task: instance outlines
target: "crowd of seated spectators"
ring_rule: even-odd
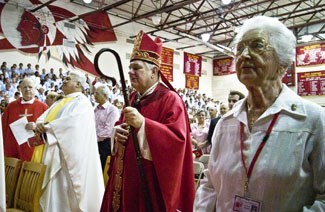
[[[33,66],[29,62],[25,67],[23,63],[13,64],[9,67],[6,62],[3,62],[1,66],[0,75],[0,109],[2,113],[8,103],[21,97],[19,85],[22,79],[26,77],[30,78],[35,82],[37,91],[35,97],[46,103],[47,96],[50,92],[50,100],[56,93],[59,97],[64,94],[61,89],[63,79],[70,71],[64,72],[62,68],[59,68],[56,72],[53,67],[49,70],[42,68],[37,64]],[[208,111],[209,107],[214,107],[219,108],[219,101],[215,101],[211,98],[206,96],[206,94],[202,94],[195,90],[188,89],[182,88],[184,89],[178,89],[177,91],[184,101],[189,115],[190,121],[195,123],[195,114],[200,110]],[[99,77],[95,77],[92,81],[88,75],[86,74],[88,86],[85,88],[84,93],[94,105],[96,105],[93,94],[95,88],[101,85],[107,85],[111,91],[109,101],[121,110],[124,104],[124,100],[120,83],[118,83],[113,87],[110,80]],[[129,93],[133,90],[126,79],[126,84]]]

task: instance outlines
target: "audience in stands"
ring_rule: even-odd
[[[63,78],[68,73],[63,73],[63,69],[59,68],[56,72],[54,68],[49,69],[42,68],[36,63],[33,70],[32,65],[30,62],[25,69],[23,63],[18,63],[20,65],[12,64],[10,69],[5,61],[1,64],[0,79],[0,91],[5,92],[0,96],[0,100],[4,100],[4,94],[9,94],[9,100],[7,104],[15,99],[14,94],[20,91],[18,86],[22,79],[26,78],[31,78],[34,82],[37,89],[35,95],[36,98],[45,103],[47,93],[53,91],[59,94],[63,94],[61,89]],[[219,109],[219,101],[206,96],[206,94],[202,94],[195,90],[182,88],[177,90],[184,101],[191,121],[192,123],[196,122],[195,115],[198,110],[203,110],[208,112],[210,107],[214,107]],[[85,74],[87,81],[84,93],[92,103],[95,106],[94,93],[95,84],[105,85],[109,87],[109,101],[121,110],[124,104],[124,100],[119,83],[118,82],[114,88],[110,80],[99,77],[96,77],[92,82],[89,76]],[[228,101],[235,101],[236,99],[240,99],[241,93],[239,92],[234,94]],[[130,94],[133,90],[128,81],[126,80],[127,87]]]

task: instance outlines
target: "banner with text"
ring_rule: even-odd
[[[325,43],[318,43],[320,44],[315,44],[297,47],[296,50],[296,66],[305,66],[316,65],[325,64]]]
[[[192,75],[201,76],[202,62],[202,57],[197,55],[192,54],[184,52],[184,69],[183,73],[186,74]]]
[[[174,50],[169,48],[163,47],[162,49],[161,66],[161,71],[164,76],[168,79],[168,81],[172,82],[173,80],[173,60]]]
[[[234,65],[234,61],[232,57],[228,57],[226,58],[222,58],[214,59],[213,62],[213,76],[227,75],[230,74],[236,73],[235,67]]]
[[[325,95],[325,69],[321,71],[310,72],[298,73],[297,76],[298,85],[297,87],[298,95],[302,96],[313,95]]]
[[[186,74],[185,77],[185,88],[197,90],[199,89],[199,76],[194,75],[190,75]]]

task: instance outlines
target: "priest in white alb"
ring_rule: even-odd
[[[81,74],[72,71],[63,81],[62,89],[65,94],[65,98],[54,103],[37,121],[36,131],[39,133],[46,133],[46,143],[43,158],[43,162],[47,167],[45,177],[42,188],[42,195],[40,201],[42,211],[49,211],[53,212],[58,211],[99,211],[104,191],[104,186],[99,154],[98,152],[94,113],[90,101],[81,93],[86,83],[86,78]]]

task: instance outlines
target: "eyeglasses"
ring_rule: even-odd
[[[256,40],[252,40],[238,43],[236,47],[235,48],[235,56],[240,56],[247,47],[250,52],[253,52],[257,54],[261,54],[265,52],[273,49],[273,47],[263,39],[254,39]]]

